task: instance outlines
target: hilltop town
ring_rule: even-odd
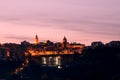
[[[84,49],[85,45],[80,43],[74,42],[75,43],[70,43],[68,42],[66,37],[62,38],[64,39],[60,41],[62,42],[56,42],[56,43],[49,40],[44,41],[46,42],[41,42],[40,43],[39,38],[37,34],[34,39],[34,43],[32,43],[25,41],[21,42],[21,44],[12,43],[8,43],[2,44],[0,46],[0,59],[6,60],[7,59],[13,59],[15,60],[20,59],[22,58],[20,57],[25,58],[21,56],[33,56],[48,55],[55,55],[62,54],[60,55],[65,54],[72,54],[76,53],[81,54],[83,49]]]

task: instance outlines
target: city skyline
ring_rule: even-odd
[[[120,40],[120,4],[119,6],[120,1],[118,0],[91,0],[93,1],[85,0],[62,0],[58,1],[54,0],[50,1],[48,0],[44,1],[40,0],[25,0],[27,1],[23,0],[18,1],[14,0],[11,1],[7,0],[2,0],[0,3],[0,43],[12,42],[19,43],[25,40],[30,42],[34,42],[34,37],[36,34],[40,37],[39,38],[40,41],[49,40],[56,42],[61,42],[64,36],[66,36],[68,40],[68,42],[77,42],[88,45],[95,41],[101,41],[105,43],[115,40]]]

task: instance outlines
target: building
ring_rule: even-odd
[[[34,43],[35,45],[39,44],[39,39],[37,35],[35,37]]]
[[[96,42],[92,42],[91,44],[92,48],[95,48],[104,46],[104,44],[100,41]]]
[[[80,54],[82,53],[83,48],[85,48],[85,45],[84,44],[76,43],[71,43],[70,45],[70,49],[73,50],[71,51],[75,53],[76,52]]]
[[[120,41],[112,41],[108,43],[107,42],[106,46],[111,47],[120,47]]]

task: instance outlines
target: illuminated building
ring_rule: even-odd
[[[62,43],[58,42],[60,43],[55,43],[48,40],[46,43],[39,43],[38,37],[36,34],[35,40],[35,44],[40,44],[38,45],[29,46],[28,50],[27,48],[28,51],[31,55],[32,56],[47,55],[55,55],[62,54],[60,55],[65,54],[74,54],[76,52],[80,54],[81,54],[83,49],[85,46],[84,44],[76,43],[70,43],[68,42],[66,37],[64,37]]]
[[[39,44],[39,39],[37,35],[35,37],[34,43],[35,41],[35,44]]]
[[[71,46],[68,48],[72,49],[73,52],[76,52],[81,54],[83,49],[85,46],[84,44],[77,43],[73,43],[69,45]]]
[[[42,58],[41,56],[41,62],[42,66],[47,66],[51,67],[55,66],[55,67],[59,66],[59,68],[62,64],[61,60],[62,62],[62,60],[61,56],[46,56],[48,57],[43,56]]]

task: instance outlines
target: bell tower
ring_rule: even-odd
[[[67,47],[67,42],[68,44],[67,39],[64,35],[62,46],[63,44],[63,48],[66,49]]]
[[[35,37],[34,44],[39,44],[39,39],[37,35]]]

